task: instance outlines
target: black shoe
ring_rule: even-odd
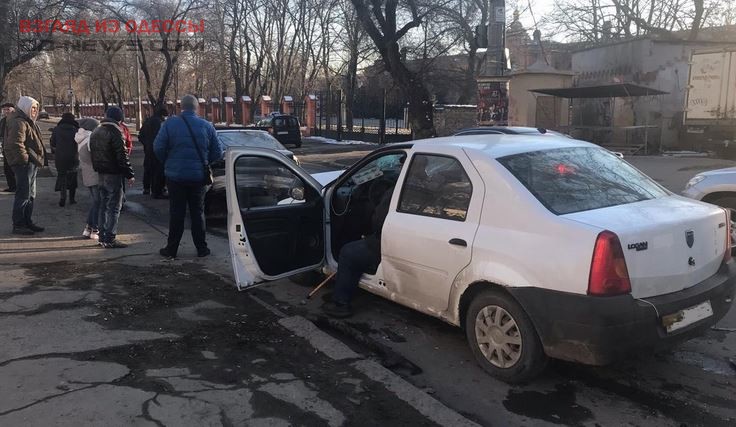
[[[60,199],[59,201],[59,205],[60,207],[64,207],[66,203],[66,200],[64,199]]]
[[[159,252],[160,255],[167,258],[176,258],[176,254],[175,252],[171,252],[168,248],[165,247],[160,249]]]
[[[106,242],[101,245],[105,248],[110,248],[114,249],[119,248],[126,248],[129,246],[117,240],[113,240],[112,242]]]
[[[150,190],[148,189],[144,189],[142,194],[144,195],[148,195],[150,194]]]
[[[16,189],[14,188],[6,188],[1,191],[3,192],[10,192],[12,193],[16,191]]]
[[[151,197],[154,199],[167,199],[170,197],[166,194],[155,194]]]
[[[329,316],[335,318],[344,318],[351,317],[353,314],[351,307],[349,305],[332,302],[327,302],[322,305],[322,311]]]
[[[41,232],[45,231],[45,228],[37,225],[33,223],[31,223],[26,226],[26,227],[32,231],[35,232]]]
[[[75,199],[73,198],[71,198],[69,202],[70,205],[73,205],[77,203]]]
[[[197,256],[200,257],[205,257],[211,254],[211,250],[209,248],[205,248],[202,250],[198,250],[197,252]]]
[[[12,234],[25,235],[33,235],[34,231],[31,229],[27,227],[23,226],[13,226]]]

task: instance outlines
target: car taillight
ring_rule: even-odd
[[[730,209],[725,209],[724,207],[724,211],[726,215],[726,228],[725,249],[723,262],[728,263],[732,261],[731,249],[732,245],[732,240],[731,217],[731,213]]]
[[[616,234],[606,230],[600,233],[597,238],[594,249],[591,265],[588,288],[588,294],[596,296],[611,296],[631,293],[631,286],[625,259],[619,239]]]

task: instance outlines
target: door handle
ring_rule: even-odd
[[[465,247],[467,247],[467,244],[465,240],[457,238],[454,238],[448,241],[449,244]]]

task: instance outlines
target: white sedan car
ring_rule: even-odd
[[[325,186],[280,154],[266,150],[234,148],[226,155],[228,219],[231,255],[239,290],[309,270],[335,271],[340,247],[368,233],[372,210],[385,191],[394,187],[390,208],[383,227],[380,264],[375,272],[363,275],[360,286],[370,292],[463,328],[478,363],[489,373],[509,382],[528,380],[543,370],[548,357],[600,365],[633,351],[669,345],[702,333],[726,314],[734,296],[736,268],[730,258],[730,224],[724,209],[674,195],[616,156],[595,145],[570,139],[530,136],[483,135],[443,138],[389,146],[372,152]]]

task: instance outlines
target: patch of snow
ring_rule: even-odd
[[[377,143],[361,141],[349,140],[338,141],[334,139],[316,136],[305,138],[312,142],[328,144],[341,145],[378,145]]]

